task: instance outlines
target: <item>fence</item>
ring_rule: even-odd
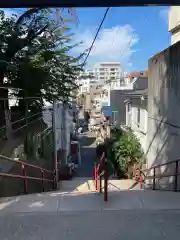
[[[162,185],[156,181],[162,179],[167,179],[166,183],[164,184],[163,182],[163,185],[165,185],[164,189],[167,190],[179,191],[180,189],[178,185],[178,176],[180,176],[180,166],[179,168],[180,159],[178,159],[176,160],[154,166],[148,169],[143,170],[141,173],[141,175],[143,175],[141,179],[144,178],[145,185],[148,180],[152,181],[150,185],[152,185],[152,190],[161,190],[160,186],[158,187],[157,185]],[[162,171],[162,167],[166,168]],[[173,178],[172,180],[170,179]]]
[[[52,116],[51,112],[47,121],[46,117],[43,113],[42,102],[40,98],[35,97],[19,98],[10,97],[8,98],[0,98],[0,150],[0,174],[1,178],[0,183],[0,195],[4,196],[20,194],[22,191],[22,180],[28,182],[28,192],[40,191],[42,188],[40,182],[45,182],[49,184],[52,180],[52,176],[46,178],[45,175],[50,174],[54,174],[54,170],[53,145]],[[47,188],[51,189],[52,185]],[[7,108],[7,100],[9,106]],[[48,125],[48,121],[52,124]],[[22,167],[18,167],[20,163]],[[37,181],[39,183],[33,183]]]
[[[11,195],[24,194],[26,194],[36,192],[43,192],[46,190],[51,190],[56,188],[57,187],[55,177],[55,172],[53,171],[48,170],[39,166],[31,164],[18,160],[14,160],[10,158],[0,155],[1,159],[5,160],[4,161],[13,163],[14,165],[18,165],[18,168],[14,168],[17,170],[12,173],[4,173],[0,172],[0,174],[1,178],[5,178],[12,179],[12,184],[16,178],[17,179],[18,179],[20,184],[18,184],[18,188],[16,185],[15,191],[11,192]],[[5,191],[3,191],[4,187],[8,188],[7,187],[7,185],[3,187],[3,183],[1,180],[0,183],[1,187],[0,196],[6,196],[9,194]],[[30,170],[33,169],[33,171]],[[36,182],[35,184],[33,183]]]

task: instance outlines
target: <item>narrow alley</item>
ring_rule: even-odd
[[[76,177],[81,178],[79,177],[88,178],[92,178],[93,171],[93,167],[96,160],[96,149],[95,138],[88,132],[86,132],[81,135],[80,136],[81,154],[81,166],[80,164],[78,171],[77,169]]]

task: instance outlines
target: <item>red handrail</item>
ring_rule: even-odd
[[[3,155],[0,155],[0,160],[1,158],[6,161],[13,162],[16,164],[22,165],[23,164],[25,166],[31,167],[37,169],[41,169],[39,170],[43,169],[44,172],[52,173],[52,171],[48,170],[37,165],[30,164],[22,161],[20,160],[15,160],[11,158],[7,157]]]
[[[0,176],[2,177],[6,177],[22,179],[24,183],[24,194],[28,194],[28,189],[27,180],[30,180],[41,181],[42,189],[43,193],[44,191],[44,182],[49,182],[53,184],[53,188],[54,190],[57,186],[55,175],[55,171],[51,171],[47,169],[40,167],[40,166],[27,163],[20,160],[15,160],[11,158],[7,157],[3,155],[0,155],[0,159],[2,159],[9,162],[13,162],[15,164],[21,165],[22,173],[22,175],[5,173],[4,172],[0,172]],[[26,169],[27,167],[31,167],[31,168],[40,170],[40,177],[37,177],[27,176],[27,172]],[[45,178],[44,175],[45,171],[46,173],[50,173],[52,176],[52,178]]]
[[[94,170],[94,180],[96,191],[100,192],[101,194],[102,190],[102,178],[104,175],[104,201],[106,202],[108,199],[108,173],[107,158],[105,154],[105,152],[103,152],[100,158],[99,165],[98,163],[97,167],[95,163]],[[103,164],[103,168],[102,165],[102,163]],[[102,170],[101,168],[102,167]]]

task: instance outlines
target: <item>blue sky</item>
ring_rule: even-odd
[[[97,61],[118,61],[122,64],[123,68],[129,72],[134,71],[138,71],[146,69],[148,65],[148,59],[158,52],[166,48],[170,45],[170,35],[168,31],[168,7],[118,7],[116,8],[111,8],[107,16],[97,40],[87,62],[87,67],[91,68]],[[81,45],[74,50],[74,54],[78,54],[89,48],[95,35],[97,29],[101,21],[106,8],[80,8],[76,10],[80,24],[72,24],[72,30],[75,34],[75,42],[84,41]],[[17,11],[20,13],[22,9]]]
[[[120,61],[127,71],[142,70],[148,67],[148,59],[158,52],[162,50],[170,45],[170,35],[168,31],[168,7],[119,7],[117,8],[111,8],[108,14],[98,39],[95,45],[96,50],[90,55],[88,64],[91,66],[97,61]],[[79,39],[85,40],[87,44],[83,47],[88,46],[88,39],[90,45],[92,39],[104,13],[106,9],[104,8],[83,8],[77,10],[80,23],[79,26],[74,29],[77,33]],[[130,45],[129,44],[132,38],[132,41]],[[116,28],[116,31],[112,30]]]

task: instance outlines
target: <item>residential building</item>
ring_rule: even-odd
[[[127,99],[127,94],[138,90],[142,90],[147,89],[148,85],[148,78],[146,77],[138,77],[129,85],[129,89],[128,87],[119,89],[111,90],[109,94],[109,106],[111,106],[112,114],[112,124],[115,124],[116,126],[125,125],[126,123],[126,106],[125,102]]]
[[[147,89],[137,90],[133,91],[129,93],[127,93],[125,102],[126,106],[126,126],[129,126],[133,131],[135,135],[136,135],[140,142],[143,150],[145,153],[146,149],[147,127],[148,117],[147,107],[148,101],[148,89],[146,88]]]
[[[99,88],[98,90],[97,88],[94,94],[94,97],[93,102],[95,107],[101,109],[104,104],[105,106],[108,102],[108,90],[103,88]]]
[[[87,70],[81,74],[80,75],[76,82],[79,86],[79,94],[85,93],[89,93],[90,92],[90,88],[91,88],[98,85],[98,82],[95,77],[92,70]]]
[[[168,29],[171,34],[171,45],[176,43],[176,42],[180,41],[180,6],[171,6],[169,10],[169,27]]]
[[[122,71],[122,68],[119,62],[101,62],[103,63],[98,63],[94,66],[92,70],[87,70],[80,76],[78,80],[78,84],[80,85],[79,94],[84,94],[85,98],[84,104],[86,109],[91,109],[92,107],[100,109],[103,107],[101,106],[106,106],[110,104],[110,91],[116,89],[122,89],[120,90],[129,89],[133,89],[133,81],[130,81],[129,77],[128,77],[127,73]],[[91,75],[91,78],[87,77]]]
[[[93,72],[96,78],[99,82],[100,83],[104,84],[107,83],[116,84],[116,83],[121,81],[122,78],[124,78],[124,73],[121,66],[119,62],[100,62],[102,63],[97,63],[93,68]]]

